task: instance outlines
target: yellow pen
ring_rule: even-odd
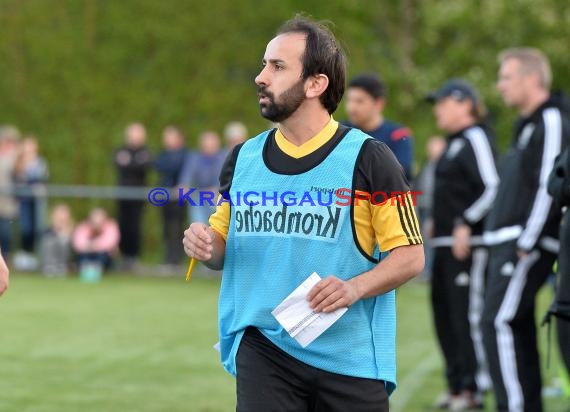
[[[196,259],[192,258],[189,264],[186,274],[186,282],[189,282],[191,278],[192,272],[196,263]]]

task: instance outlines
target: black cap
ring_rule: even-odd
[[[478,94],[473,86],[468,82],[462,79],[450,79],[441,86],[438,90],[431,92],[426,96],[426,100],[431,103],[434,103],[446,97],[452,97],[455,99],[460,101],[468,99],[477,104],[479,100]]]

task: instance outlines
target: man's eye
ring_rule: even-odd
[[[283,70],[284,67],[280,65],[275,65],[275,70],[280,71],[278,70]]]

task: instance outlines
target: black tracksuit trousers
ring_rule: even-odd
[[[437,247],[434,252],[431,298],[435,328],[439,344],[445,360],[445,372],[450,393],[459,394],[463,391],[470,391],[474,392],[480,389],[487,389],[489,385],[485,366],[486,362],[482,342],[482,333],[480,329],[480,321],[483,308],[483,294],[487,261],[487,251],[482,248],[473,249],[471,257],[463,261],[459,261],[452,254],[450,247]]]
[[[483,337],[497,404],[497,411],[520,412],[542,412],[540,367],[535,322],[535,300],[537,293],[551,272],[556,255],[539,249],[534,249],[526,256],[518,258],[516,240],[491,247],[488,278],[483,316]]]

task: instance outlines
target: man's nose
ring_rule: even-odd
[[[267,66],[264,66],[260,72],[255,78],[255,83],[259,86],[263,85],[266,86],[268,85]]]
[[[500,80],[496,82],[495,86],[498,91],[501,91],[502,87],[502,83]]]

